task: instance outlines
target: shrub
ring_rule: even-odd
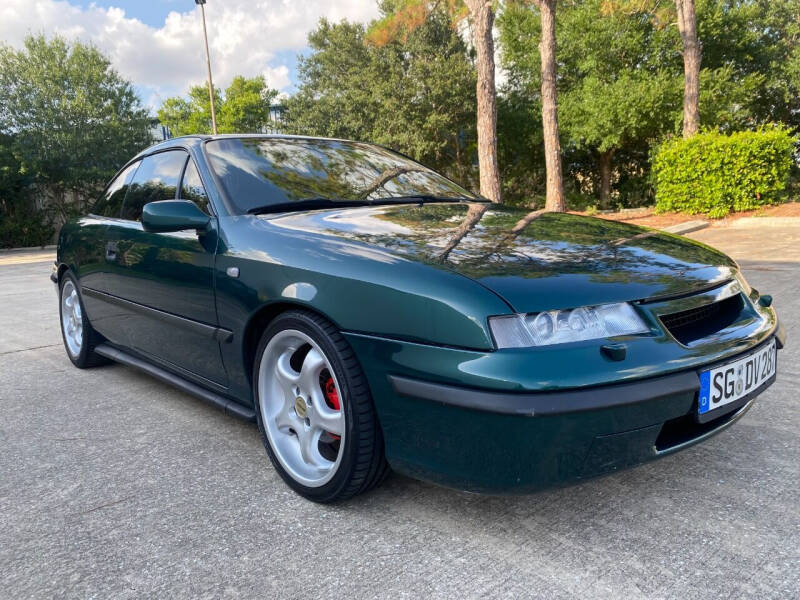
[[[44,246],[53,242],[54,227],[44,220],[42,213],[20,210],[9,214],[2,210],[2,202],[0,202],[0,248]]]
[[[715,132],[705,132],[688,139],[669,139],[656,149],[653,162],[653,176],[656,193],[656,208],[657,212],[678,211],[693,213],[708,213],[709,217],[720,218],[732,211],[749,210],[781,201],[786,196],[793,159],[793,148],[796,140],[785,127],[775,126],[755,131],[746,131],[725,135]]]

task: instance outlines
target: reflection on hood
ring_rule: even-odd
[[[270,218],[271,225],[342,238],[382,249],[435,267],[453,270],[491,288],[516,307],[546,304],[555,300],[552,295],[571,296],[579,306],[583,296],[611,301],[640,299],[686,292],[726,280],[733,276],[737,265],[724,255],[704,245],[676,236],[624,223],[560,213],[531,213],[527,210],[495,205],[463,203],[389,206],[298,213]],[[591,291],[583,293],[578,289],[592,283]],[[534,287],[533,280],[547,280]]]

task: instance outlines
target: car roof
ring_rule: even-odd
[[[310,136],[283,134],[260,134],[246,133],[238,134],[235,133],[231,134],[218,134],[214,135],[206,134],[195,134],[175,137],[155,144],[143,150],[133,158],[137,158],[151,153],[176,147],[195,146],[210,140],[225,139],[251,138],[260,139],[298,139],[328,141],[355,141],[336,138],[331,138],[316,136]]]

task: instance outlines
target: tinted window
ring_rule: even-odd
[[[101,199],[96,202],[91,211],[94,214],[110,217],[119,217],[121,213],[123,203],[128,186],[139,164],[138,161],[129,166],[123,171],[110,183]]]
[[[188,155],[183,151],[170,151],[149,156],[143,159],[129,186],[123,207],[122,218],[132,220],[140,220],[143,206],[149,202],[176,198],[178,185],[183,167]]]
[[[206,149],[213,169],[220,179],[230,201],[232,212],[241,214],[252,208],[312,198],[353,201],[358,200],[372,200],[421,194],[451,198],[475,198],[475,196],[442,176],[411,160],[386,149],[365,143],[314,139],[270,138],[230,138],[207,142]]]
[[[181,187],[180,196],[183,199],[194,201],[203,211],[210,214],[208,208],[208,200],[207,195],[194,161],[190,159],[185,171]]]

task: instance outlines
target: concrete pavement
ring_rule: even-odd
[[[394,475],[377,491],[339,506],[323,507],[304,501],[285,486],[269,464],[255,428],[129,368],[112,366],[83,371],[73,368],[62,349],[48,262],[0,265],[0,597],[9,598],[431,598],[795,598],[800,596],[800,411],[796,391],[800,385],[800,229],[772,227],[764,232],[711,228],[691,235],[731,253],[740,261],[751,284],[772,296],[789,333],[789,346],[779,354],[779,380],[738,424],[706,443],[651,464],[574,487],[521,497],[487,497],[454,492]]]

